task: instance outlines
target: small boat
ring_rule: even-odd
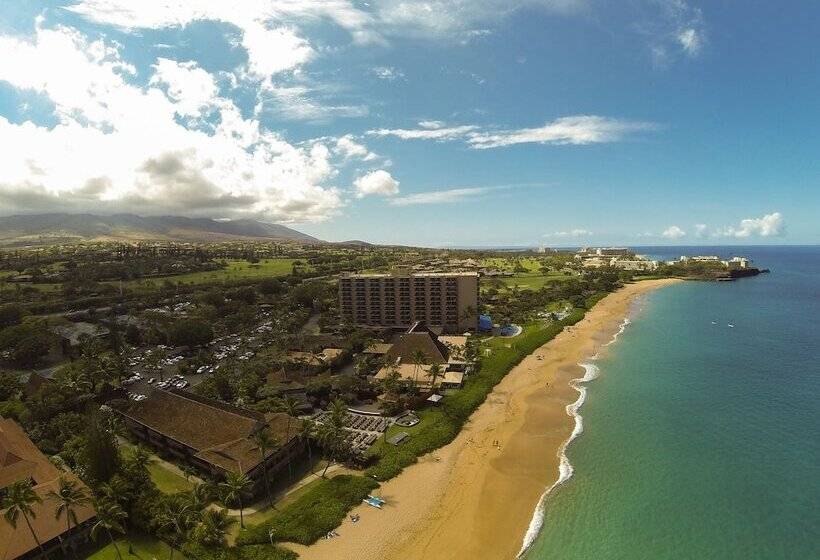
[[[734,328],[735,325],[731,323],[728,323],[727,326],[731,328]]]
[[[715,321],[711,321],[711,324],[715,325],[718,323]]]

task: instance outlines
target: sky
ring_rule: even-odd
[[[817,38],[820,4],[811,1],[647,0],[254,0],[4,0],[0,5],[0,215],[52,212],[127,213],[259,220],[282,223],[329,241],[353,240],[433,246],[727,244],[816,244],[820,242],[820,42]]]

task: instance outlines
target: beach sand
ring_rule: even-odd
[[[304,560],[450,560],[469,558],[495,560],[513,559],[517,555],[541,494],[558,479],[558,451],[573,431],[574,421],[566,412],[566,406],[578,400],[578,392],[568,384],[570,380],[584,375],[579,363],[597,352],[613,337],[637,297],[653,289],[670,284],[676,280],[651,280],[629,285],[603,299],[583,319],[528,356],[503,379],[471,417],[456,439],[445,447],[423,457],[395,478],[383,484],[378,494],[388,503],[381,511],[362,504],[354,510],[361,518],[355,525],[347,518],[337,530],[339,537],[320,541],[309,547],[289,545]]]

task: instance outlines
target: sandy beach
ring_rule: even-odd
[[[456,439],[448,445],[424,457],[397,477],[383,485],[379,493],[387,502],[385,509],[377,510],[363,505],[353,511],[361,516],[355,525],[347,518],[338,530],[340,537],[321,541],[310,547],[292,546],[304,560],[399,560],[444,560],[469,558],[503,560],[516,558],[541,494],[558,479],[558,450],[571,434],[574,422],[565,409],[578,398],[578,392],[568,382],[584,374],[578,363],[601,350],[602,345],[611,340],[637,297],[677,280],[652,280],[629,285],[603,299],[579,322],[527,357],[507,375],[475,412]]]

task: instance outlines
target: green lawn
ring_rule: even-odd
[[[149,466],[149,470],[152,480],[160,491],[169,494],[191,490],[195,486],[190,482],[185,480],[185,478],[171,471],[162,464],[156,463]]]
[[[152,454],[154,461],[148,468],[152,480],[160,491],[169,494],[191,490],[195,485],[187,480],[182,476],[170,470],[163,464],[159,462],[159,458],[156,455]],[[129,453],[134,449],[134,445],[123,440],[119,445],[123,453]]]
[[[550,283],[571,280],[575,276],[563,274],[559,272],[554,272],[547,275],[543,275],[538,273],[521,273],[509,278],[502,278],[501,280],[507,287],[516,287],[523,289],[537,290]]]
[[[263,259],[256,263],[251,263],[246,260],[226,260],[227,265],[224,269],[212,271],[196,272],[158,278],[144,279],[139,279],[123,282],[124,287],[138,287],[149,283],[160,284],[167,280],[175,283],[194,284],[202,284],[251,279],[258,279],[284,276],[290,274],[294,263],[297,259]]]
[[[117,539],[116,543],[122,556],[123,560],[168,560],[171,550],[168,545],[154,537],[140,533],[129,535],[127,541],[125,537]],[[105,541],[109,543],[103,548],[88,556],[86,560],[118,560],[115,548],[109,541]],[[179,551],[174,550],[174,558],[180,560],[185,560],[185,558]],[[128,544],[130,541],[134,554],[129,556],[128,549]]]

